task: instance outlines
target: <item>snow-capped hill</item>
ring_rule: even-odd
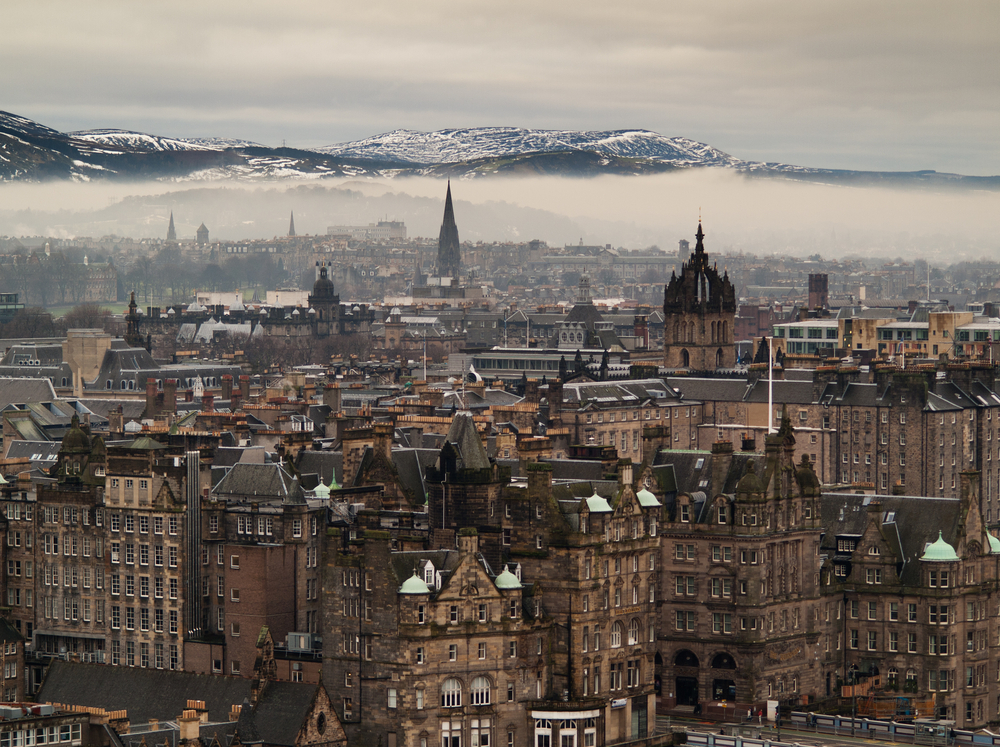
[[[62,137],[61,133],[31,120],[5,111],[0,111],[0,129],[20,135],[38,137],[38,136],[57,137]]]
[[[538,130],[510,127],[490,127],[441,130],[432,132],[397,130],[361,140],[318,148],[317,151],[332,155],[375,160],[394,160],[424,164],[454,163],[524,154],[564,151],[585,151],[627,158],[639,158],[681,165],[702,165],[735,166],[742,164],[740,160],[705,144],[682,137],[669,138],[647,130],[581,131]]]
[[[204,150],[217,151],[229,148],[260,147],[258,144],[243,140],[223,138],[173,138],[151,135],[144,133],[113,129],[95,129],[66,133],[73,139],[84,142],[95,148],[120,151],[171,151]]]

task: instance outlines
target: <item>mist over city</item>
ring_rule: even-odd
[[[442,0],[353,3],[172,0],[169,4],[55,1],[4,6],[0,87],[0,747],[789,747],[855,744],[1000,745],[1000,346],[1000,3],[907,1],[643,0],[625,4],[511,1],[488,6]]]

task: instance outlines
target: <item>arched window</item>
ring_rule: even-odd
[[[632,585],[632,604],[638,604],[639,598],[639,589],[638,585]]]
[[[489,680],[483,676],[479,676],[473,679],[470,690],[471,705],[489,705],[491,702],[491,688]]]
[[[441,690],[441,706],[446,708],[455,707],[460,707],[462,704],[462,687],[460,681],[454,678],[449,678],[443,684]]]
[[[615,622],[612,627],[611,632],[611,648],[619,648],[622,644],[622,624],[619,622]]]
[[[716,359],[716,367],[719,368],[723,367],[724,355],[721,348],[717,350]]]
[[[685,348],[682,352],[682,367],[690,367],[690,356],[688,351]]]
[[[629,624],[628,629],[628,645],[636,645],[639,643],[640,635],[640,622],[636,619],[632,619]]]

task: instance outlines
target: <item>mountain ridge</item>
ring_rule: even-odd
[[[699,141],[684,137],[669,137],[644,129],[581,131],[499,127],[458,128],[427,132],[399,129],[355,141],[313,148],[274,148],[239,138],[178,138],[110,128],[62,132],[15,114],[0,111],[0,182],[35,182],[57,179],[79,181],[108,180],[151,180],[187,182],[305,180],[352,177],[444,176],[466,178],[506,175],[548,175],[588,177],[606,174],[640,175],[695,168],[724,168],[752,178],[780,178],[843,184],[1000,189],[1000,177],[974,177],[930,171],[886,172],[824,169],[744,160]]]

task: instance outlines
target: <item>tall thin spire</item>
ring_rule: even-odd
[[[461,256],[459,235],[455,219],[449,179],[447,190],[443,220],[439,235],[438,259],[437,266],[438,276],[443,277],[447,276],[458,279],[460,275]]]
[[[175,241],[177,240],[173,214],[171,210],[166,240],[169,241]]]
[[[290,222],[288,234],[289,237],[295,237],[296,235],[294,221],[294,212],[290,210]]]

